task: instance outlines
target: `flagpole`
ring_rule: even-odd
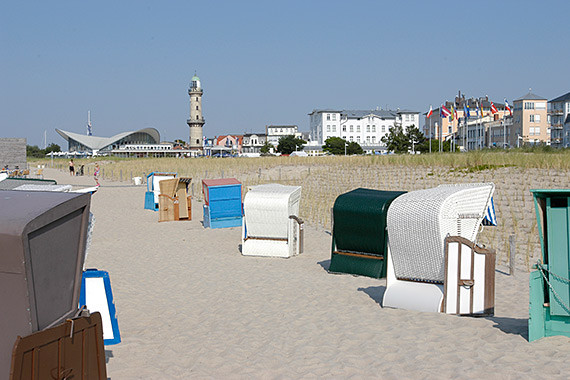
[[[503,113],[503,123],[502,121],[503,127],[504,140],[503,143],[503,149],[506,149],[506,127],[505,123],[506,105],[506,98],[505,101]]]
[[[431,144],[432,136],[432,118],[433,114],[431,114],[429,120],[430,118],[430,122],[429,139],[429,153],[432,153],[432,148]]]
[[[464,111],[463,126],[462,130],[463,144],[464,150],[467,151],[467,136],[466,138],[467,130],[467,114],[466,116]]]

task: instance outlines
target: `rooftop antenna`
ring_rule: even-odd
[[[90,111],[88,111],[88,115],[87,130],[87,134],[88,136],[92,136],[92,129],[90,117]]]

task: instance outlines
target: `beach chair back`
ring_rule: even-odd
[[[246,255],[265,256],[288,257],[302,253],[302,244],[303,222],[299,217],[299,206],[301,195],[301,186],[287,186],[279,184],[267,184],[253,187],[247,193],[244,200],[244,216],[242,254]]]
[[[481,222],[494,191],[494,184],[490,183],[478,184],[441,185],[435,188],[410,192],[402,195],[395,199],[388,210],[387,223],[390,251],[396,277],[399,279],[443,283],[445,274],[444,251],[444,240],[448,235],[463,237],[475,243]]]

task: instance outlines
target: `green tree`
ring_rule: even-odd
[[[349,142],[347,148],[347,155],[359,155],[364,153],[364,151],[360,145],[356,142]]]
[[[322,146],[323,151],[328,152],[334,155],[340,155],[345,153],[345,146],[347,143],[347,141],[339,137],[330,137],[325,140],[325,145]]]
[[[61,147],[58,144],[52,143],[51,144],[47,146],[45,150],[45,154],[49,154],[51,152],[59,152],[61,151]]]
[[[267,142],[260,148],[260,153],[265,154],[270,154],[271,150],[273,147],[273,145],[271,143]]]
[[[26,148],[26,155],[29,157],[40,158],[44,158],[45,156],[45,152],[42,148],[41,150],[37,145],[30,146],[32,145],[27,145]]]
[[[410,141],[408,137],[404,132],[402,126],[395,126],[390,128],[388,133],[380,139],[386,146],[388,150],[397,153],[407,153],[411,145]]]
[[[423,145],[425,141],[426,140],[424,135],[415,125],[411,125],[411,126],[407,128],[407,130],[405,134],[410,144],[410,147],[413,152],[418,151],[422,152],[420,151],[422,150],[417,149],[418,146],[423,146]]]
[[[322,146],[324,152],[328,152],[334,155],[345,155],[345,151],[347,155],[359,154],[363,154],[363,149],[358,143],[354,142],[347,142],[346,140],[339,137],[331,137],[325,140],[325,145]]]
[[[426,141],[425,137],[421,131],[414,125],[412,125],[407,128],[406,133],[401,126],[395,126],[390,128],[388,134],[382,137],[381,141],[386,145],[388,150],[397,153],[405,153],[413,151],[418,151],[423,152],[426,148],[429,152],[429,145],[426,145],[425,141]]]
[[[277,148],[277,151],[282,154],[289,154],[302,148],[307,142],[299,138],[297,138],[292,135],[288,135],[280,138]]]

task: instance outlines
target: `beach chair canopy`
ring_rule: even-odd
[[[331,259],[329,271],[333,273],[346,273],[366,276],[376,278],[386,277],[387,238],[386,227],[387,212],[392,201],[399,196],[405,193],[401,191],[384,191],[361,188],[337,196],[333,209],[333,226]]]
[[[247,228],[247,235],[250,236],[268,238],[288,238],[289,218],[290,215],[298,216],[299,212],[299,206],[301,195],[301,186],[287,186],[279,184],[266,184],[252,187],[245,196],[244,203],[245,221]]]
[[[447,235],[463,237],[475,243],[479,228],[494,191],[494,183],[482,183],[480,184],[467,184],[441,185],[435,188],[410,192],[397,197],[392,203],[388,210],[387,223],[389,242],[389,247],[396,278],[400,279],[439,283],[443,283],[445,275],[444,241]]]
[[[333,230],[334,242],[338,250],[350,252],[369,253],[384,255],[386,247],[386,222],[387,212],[394,199],[406,192],[400,191],[383,191],[363,188],[359,188],[337,197],[333,207],[334,223]]]

